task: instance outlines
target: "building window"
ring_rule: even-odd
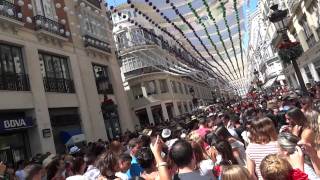
[[[171,85],[172,87],[173,93],[177,93],[176,81],[175,83],[175,81],[171,81]]]
[[[36,15],[41,15],[52,20],[57,20],[56,18],[56,14],[54,2],[51,0],[34,0],[34,3],[33,3],[35,6],[34,10]]]
[[[22,56],[22,51],[20,47],[11,46],[3,44],[0,44],[0,90],[9,90],[22,91],[26,91],[30,90],[29,85],[29,81],[28,77],[25,73],[24,64]]]
[[[304,68],[309,82],[313,82],[313,78],[309,67],[307,64]]]
[[[155,81],[153,80],[151,81],[149,81],[145,82],[146,91],[148,96],[150,95],[157,94],[156,85]]]
[[[160,81],[159,79],[160,89],[161,93],[167,93],[168,91],[168,87],[166,79],[161,79]]]
[[[187,94],[189,94],[189,88],[187,87],[190,87],[186,84],[184,84],[185,92]]]
[[[122,31],[124,32],[119,32],[121,33],[117,34],[116,38],[118,43],[118,48],[126,48],[128,47],[128,43],[129,41],[127,37],[127,33],[126,31]]]
[[[307,16],[303,16],[303,17],[300,22],[301,26],[303,27],[306,38],[307,43],[310,49],[312,47],[316,44],[316,41],[311,29],[310,30],[310,25],[309,27],[306,17]]]
[[[113,90],[112,85],[109,78],[108,71],[108,67],[106,66],[95,64],[93,64],[93,69],[96,83],[97,89],[99,94],[113,94]]]
[[[131,89],[133,96],[135,99],[138,99],[143,97],[142,89],[141,88],[141,84],[139,84],[132,86]]]
[[[319,77],[320,77],[320,59],[318,60],[317,61],[313,63],[316,71]]]
[[[45,53],[39,53],[40,67],[43,78],[45,90],[47,92],[54,92],[69,93],[73,93],[75,92],[74,87],[74,85],[70,75],[69,65],[69,61],[66,57],[58,56]]]
[[[131,34],[132,43],[135,45],[140,45],[145,43],[145,40],[143,36],[143,31],[140,29],[132,29],[130,34]]]
[[[83,16],[80,20],[81,27],[81,31],[82,35],[88,35],[92,37],[94,37],[102,41],[107,42],[108,38],[107,32],[105,31],[106,27],[105,20],[104,18],[98,15],[94,12],[85,8],[82,8],[80,11],[81,15]]]

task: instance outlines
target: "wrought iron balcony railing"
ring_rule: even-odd
[[[307,40],[306,40],[309,47],[310,48],[311,48],[316,44],[316,40],[313,34],[311,34],[308,38],[307,36]]]
[[[300,2],[297,0],[287,0],[288,8],[289,8],[291,13],[294,13],[298,6]]]
[[[86,1],[98,8],[101,9],[101,0],[88,0]]]
[[[35,29],[36,30],[44,30],[53,34],[56,35],[66,38],[67,38],[66,33],[65,35],[66,30],[65,26],[62,24],[58,22],[45,17],[45,16],[40,15],[36,15],[35,17],[34,15]]]
[[[21,9],[19,6],[12,3],[6,0],[0,0],[0,16],[3,16],[14,19],[15,20],[23,22],[21,21],[23,21]]]
[[[59,78],[53,78],[43,77],[43,81],[45,90],[47,92],[51,92],[68,93],[75,93],[74,85],[73,80],[69,79]]]
[[[111,53],[111,49],[108,47],[108,43],[100,40],[89,35],[84,35],[83,38],[84,42],[84,46],[87,47],[92,47],[103,51],[109,53]]]
[[[4,90],[21,91],[29,91],[30,89],[29,80],[28,75],[24,74],[8,73],[3,73],[5,74],[0,74],[0,90]]]
[[[101,78],[96,78],[96,82],[97,88],[99,94],[112,94],[114,93],[112,85],[109,81],[110,80],[106,77],[99,77]]]

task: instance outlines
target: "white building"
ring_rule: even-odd
[[[127,5],[122,5],[116,9],[121,12],[121,16],[117,13],[112,14],[114,25],[114,35],[117,45],[118,53],[121,65],[121,71],[123,75],[124,84],[129,97],[131,109],[134,115],[135,123],[144,126],[150,123],[158,124],[162,121],[166,121],[172,118],[186,113],[190,113],[195,106],[204,105],[213,101],[213,92],[219,95],[220,88],[215,84],[216,87],[210,87],[207,81],[208,75],[184,63],[184,61],[190,58],[180,47],[146,21],[136,12]],[[148,30],[144,30],[128,22],[128,17],[135,20]],[[148,11],[150,7],[140,4],[141,7]]]
[[[250,14],[249,21],[249,39],[248,52],[247,57],[251,64],[249,73],[251,73],[252,77],[251,81],[253,81],[253,73],[256,69],[259,73],[259,80],[263,82],[264,84],[262,88],[267,89],[272,86],[279,85],[283,85],[286,83],[284,74],[283,69],[282,63],[277,54],[273,48],[271,42],[271,37],[275,32],[273,28],[268,20],[266,15],[269,13],[269,5],[270,5],[268,0],[259,0],[257,9],[254,12]]]

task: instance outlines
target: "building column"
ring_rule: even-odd
[[[27,42],[25,46],[26,59],[26,63],[28,68],[29,74],[30,85],[33,96],[34,105],[34,109],[36,121],[36,125],[34,129],[28,131],[29,135],[31,151],[32,155],[36,155],[38,153],[43,153],[50,152],[54,154],[56,153],[54,142],[53,138],[52,129],[50,118],[45,91],[43,83],[38,52],[38,48],[33,44]],[[44,138],[42,131],[44,129],[49,129],[51,133],[51,137]]]
[[[163,118],[166,122],[168,120],[169,122],[169,118],[165,103],[161,103],[161,105],[163,116]]]
[[[318,74],[313,63],[309,63],[311,64],[308,64],[310,71],[314,80],[314,81],[318,82],[320,79]]]
[[[292,84],[291,85],[295,88],[299,87],[298,86],[298,83],[296,78],[295,73],[291,74],[290,73],[289,77],[291,80]]]
[[[304,51],[304,52],[308,50],[309,48],[309,47],[307,43],[306,38],[303,27],[300,25],[299,21],[296,16],[295,14],[293,17],[293,23],[294,27],[296,30],[298,36],[298,40],[299,40]]]
[[[141,88],[143,96],[146,98],[148,97],[147,92],[145,85],[145,82],[142,82],[141,84]]]
[[[151,124],[155,124],[152,111],[150,106],[146,106],[146,109],[149,121],[150,124],[153,123]]]
[[[309,79],[308,78],[304,67],[301,67],[300,70],[301,73],[304,81],[304,83],[309,83]]]
[[[179,116],[181,112],[179,112],[179,107],[178,109],[177,101],[173,101],[174,114],[175,116]]]

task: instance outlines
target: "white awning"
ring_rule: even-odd
[[[77,143],[86,141],[85,140],[85,135],[83,134],[76,134],[78,135],[73,135],[65,144],[69,146],[70,145],[75,145]]]
[[[276,81],[277,77],[275,77],[273,78],[268,80],[263,86],[264,89],[271,87],[274,83]]]

